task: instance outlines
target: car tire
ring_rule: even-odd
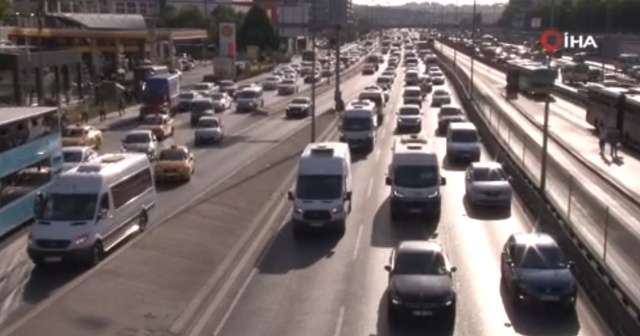
[[[346,230],[346,221],[341,221],[343,222],[338,223],[335,229],[335,231],[338,236],[342,236],[345,234]]]
[[[387,319],[389,327],[396,327],[399,325],[398,320],[397,314],[394,313],[391,307],[391,306],[390,302],[388,305],[387,312]]]
[[[293,225],[292,227],[292,231],[294,239],[297,240],[301,240],[305,238],[306,238],[306,232],[303,228]]]
[[[139,230],[139,232],[143,232],[146,231],[148,223],[148,215],[146,211],[147,210],[143,210],[138,217],[138,223],[137,223]]]
[[[100,241],[96,241],[93,245],[91,249],[91,254],[87,262],[87,266],[89,267],[93,267],[99,264],[104,258],[105,252],[102,244]]]

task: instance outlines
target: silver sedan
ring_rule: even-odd
[[[512,199],[512,189],[510,185],[510,179],[505,173],[501,164],[496,162],[474,162],[469,165],[466,172],[466,179],[465,183],[467,200],[473,205],[502,206],[500,207],[510,208]]]

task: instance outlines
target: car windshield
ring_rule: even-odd
[[[148,116],[143,119],[142,124],[145,125],[162,125],[163,123],[163,117],[154,115],[152,116]]]
[[[461,111],[457,108],[450,107],[440,108],[440,116],[446,117],[449,116],[457,116],[461,115]]]
[[[402,107],[399,111],[399,115],[404,116],[416,116],[420,114],[420,109],[416,107]]]
[[[220,86],[227,87],[234,86],[235,83],[231,81],[227,80],[222,80],[224,81],[220,81],[219,84]]]
[[[407,72],[405,76],[406,79],[417,79],[419,76],[420,75],[416,72]]]
[[[308,99],[304,98],[294,98],[291,102],[291,104],[297,104],[299,105],[308,104],[310,103]]]
[[[451,140],[452,142],[463,143],[473,143],[478,142],[478,135],[476,131],[474,130],[456,130],[451,133]]]
[[[66,163],[77,163],[82,162],[83,156],[83,155],[82,151],[64,151],[63,154],[63,162]]]
[[[299,175],[296,185],[296,196],[301,199],[306,200],[333,200],[341,198],[343,191],[343,178],[339,175]]]
[[[295,84],[295,81],[290,79],[286,79],[282,81],[282,84],[285,85],[291,85]]]
[[[437,166],[419,166],[398,166],[394,169],[393,184],[398,187],[409,188],[427,188],[437,186],[439,177]]]
[[[194,88],[196,89],[194,90],[203,91],[210,90],[211,88],[209,84],[203,83],[201,84],[196,84]]]
[[[140,144],[144,143],[145,144],[151,142],[151,138],[150,134],[146,133],[137,133],[133,134],[128,134],[125,138],[123,142],[127,144]]]
[[[399,252],[395,261],[394,274],[399,275],[443,275],[447,274],[446,264],[441,253],[430,251],[420,251],[418,252]]]
[[[195,98],[195,94],[193,93],[181,93],[179,96],[180,99],[193,99]]]
[[[380,84],[387,84],[391,82],[391,79],[387,77],[381,77],[377,79],[377,83]]]
[[[357,117],[348,117],[343,119],[342,123],[342,127],[343,131],[368,131],[372,129],[373,125],[371,118]]]
[[[449,96],[449,93],[447,91],[437,90],[434,93],[435,96]]]
[[[96,213],[98,201],[98,194],[64,194],[52,193],[47,196],[42,217],[39,219],[46,221],[86,221],[94,219]]]
[[[224,97],[225,96],[221,93],[215,93],[210,96],[212,100],[222,100]]]
[[[279,81],[280,79],[280,78],[275,76],[272,76],[268,77],[264,80],[267,82]]]
[[[159,155],[159,160],[162,161],[183,161],[187,159],[187,154],[184,150],[176,149],[166,149],[168,150],[163,150]]]
[[[538,246],[530,245],[517,248],[513,257],[513,261],[516,267],[527,269],[560,269],[566,267],[566,261],[563,253],[557,246]]]
[[[244,91],[240,91],[237,95],[238,98],[247,99],[251,99],[256,98],[258,94],[256,91],[251,90],[248,90]]]
[[[209,118],[202,118],[198,120],[197,124],[197,128],[218,128],[219,126],[220,125],[218,120],[217,119]]]
[[[484,167],[482,168],[475,168],[473,171],[473,180],[475,181],[486,182],[503,181],[507,180],[506,176],[502,168],[488,168]]]
[[[359,95],[359,100],[369,100],[373,102],[376,106],[380,107],[382,104],[382,94],[380,93],[363,93]]]
[[[85,134],[85,130],[81,128],[67,128],[64,132],[64,137],[70,137],[72,138],[81,137]]]

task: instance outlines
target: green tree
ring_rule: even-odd
[[[192,5],[189,5],[178,8],[171,6],[166,6],[162,14],[162,20],[167,27],[174,28],[206,28],[209,24],[209,18],[203,14],[199,7]]]
[[[277,50],[279,46],[279,42],[273,26],[265,10],[259,6],[255,5],[250,8],[241,27],[238,35],[239,39],[239,46],[243,51],[248,46],[258,46],[262,51],[269,50]]]
[[[0,22],[6,22],[11,19],[14,13],[12,3],[8,0],[0,0]]]

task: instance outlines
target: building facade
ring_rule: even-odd
[[[41,3],[33,0],[13,0],[13,8],[16,13],[25,14],[34,13],[38,12],[40,6],[43,6],[42,11],[50,13],[85,13],[108,14],[138,14],[148,18],[154,18],[159,16],[160,12],[160,2],[156,0],[59,0],[45,0]]]

